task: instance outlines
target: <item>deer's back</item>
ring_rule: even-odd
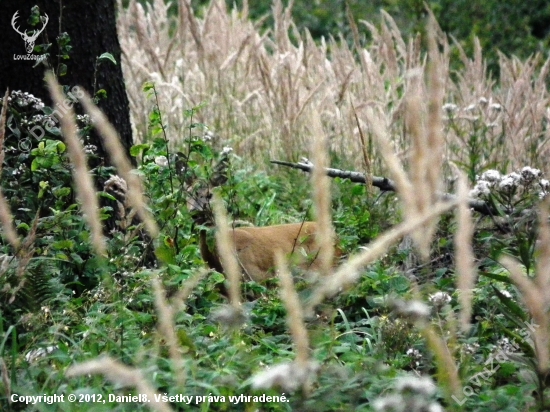
[[[248,227],[236,228],[231,231],[238,259],[245,272],[255,281],[260,281],[272,276],[274,272],[275,262],[274,253],[279,249],[286,255],[292,255],[303,258],[304,262],[300,266],[307,268],[316,269],[316,263],[315,258],[318,251],[315,235],[317,226],[315,222],[303,222],[305,223],[287,224],[264,227]]]

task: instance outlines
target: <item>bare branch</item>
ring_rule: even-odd
[[[334,178],[336,177],[349,180],[352,182],[366,184],[367,180],[364,173],[331,168],[325,168],[327,176]],[[469,207],[479,213],[486,215],[495,215],[499,213],[496,209],[483,200],[469,199],[468,202]],[[310,161],[304,161],[296,163],[276,160],[272,160],[271,163],[302,170],[309,173],[312,173],[314,166]],[[396,185],[392,180],[384,177],[372,176],[372,185],[379,188],[382,191],[396,191]],[[447,193],[440,194],[441,200],[448,201],[455,201],[457,196]]]

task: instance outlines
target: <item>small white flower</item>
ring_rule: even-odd
[[[501,290],[500,293],[506,297],[508,298],[512,298],[512,294],[508,291],[506,290]]]
[[[484,180],[490,183],[494,183],[500,181],[502,177],[501,173],[499,171],[492,169],[491,169],[482,173],[480,177],[479,176],[479,180]]]
[[[437,292],[429,296],[429,300],[434,306],[434,307],[439,309],[443,307],[445,305],[451,302],[451,297],[448,293],[440,291]]]
[[[457,111],[458,107],[456,104],[451,103],[447,103],[442,106],[442,109],[448,113],[452,113]]]
[[[225,155],[230,153],[233,152],[233,148],[227,146],[223,148],[221,152],[222,155]]]
[[[414,392],[426,396],[433,396],[436,391],[436,386],[431,378],[427,377],[405,376],[406,377],[401,377],[396,380],[395,388],[400,392]]]
[[[515,185],[517,185],[521,184],[521,176],[520,174],[515,172],[512,172],[507,175],[504,176],[504,178],[511,178],[514,182]]]
[[[464,107],[464,111],[473,111],[476,107],[476,105],[475,104],[471,104],[465,108]]]
[[[493,103],[488,107],[492,110],[497,111],[501,111],[502,107],[500,104],[496,103]]]
[[[310,361],[304,364],[296,362],[283,363],[276,365],[256,374],[252,377],[252,387],[256,389],[267,389],[279,387],[286,391],[293,392],[312,381],[315,377],[319,368],[318,362]]]
[[[542,176],[542,172],[538,169],[529,167],[530,166],[527,166],[522,168],[520,173],[521,175],[521,183],[526,186],[530,185],[532,183],[538,178]]]
[[[397,394],[386,396],[381,398],[377,398],[373,403],[373,410],[381,412],[389,411],[396,412],[405,412],[405,408],[406,406],[405,401],[402,396]]]
[[[505,192],[510,192],[513,190],[517,187],[517,183],[514,177],[509,176],[505,176],[499,183],[498,186],[499,190]]]
[[[414,348],[410,348],[406,351],[406,355],[410,357],[412,360],[414,364],[414,366],[418,367],[420,366],[420,362],[423,358],[423,357],[422,353],[418,350]]]
[[[490,189],[492,185],[487,181],[483,180],[479,180],[476,184],[474,188],[469,193],[470,197],[474,198],[478,198],[484,196],[488,196],[490,193]]]
[[[479,100],[479,104],[484,106],[488,104],[489,101],[484,97],[480,97]]]
[[[216,136],[215,135],[211,130],[207,130],[204,132],[203,139],[206,143],[207,142],[214,140]]]
[[[34,349],[30,351],[25,354],[25,360],[29,363],[30,363],[40,358],[44,357],[58,349],[57,345],[53,346],[48,346],[44,348],[40,348]]]
[[[411,320],[411,321],[424,320],[430,315],[430,309],[427,305],[420,301],[415,300],[411,301],[404,301],[398,300],[394,302],[394,309],[398,314]]]
[[[510,339],[506,337],[502,337],[496,342],[497,349],[506,353],[511,353],[515,352],[518,348],[518,346],[514,341],[510,341]]]
[[[93,154],[97,152],[97,146],[89,144],[84,147],[84,150],[85,154]]]
[[[168,160],[166,156],[157,156],[155,159],[155,164],[156,164],[161,167],[167,167],[168,165]]]
[[[465,343],[462,348],[464,353],[467,354],[471,355],[475,354],[480,347],[481,346],[477,343]]]

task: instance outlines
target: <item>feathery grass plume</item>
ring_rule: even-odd
[[[11,403],[11,382],[10,375],[7,368],[6,364],[3,358],[1,356],[0,358],[0,369],[1,379],[4,387],[4,391],[3,391],[5,396],[9,401],[10,405]]]
[[[286,391],[293,392],[299,389],[307,396],[310,391],[319,367],[318,363],[310,358],[309,342],[307,330],[305,326],[302,308],[292,280],[285,257],[281,251],[277,250],[275,254],[276,266],[279,276],[281,289],[280,293],[287,312],[287,321],[295,347],[295,361],[280,363],[260,372],[251,377],[252,387],[258,389],[280,388]]]
[[[308,302],[306,313],[310,314],[312,310],[326,298],[334,295],[342,291],[358,280],[360,276],[360,270],[365,266],[369,264],[379,257],[386,253],[388,249],[406,235],[417,229],[436,216],[448,211],[456,205],[456,201],[451,202],[438,203],[429,211],[424,216],[420,216],[414,220],[408,220],[385,232],[372,242],[366,250],[358,254],[351,256],[347,261],[340,265],[336,272],[331,276],[325,279],[322,284],[315,288]]]
[[[18,285],[10,291],[11,296],[8,302],[11,304],[15,299],[16,294],[24,287],[26,280],[25,272],[35,252],[34,244],[36,239],[39,217],[39,211],[37,211],[33,220],[33,222],[28,234],[23,241],[20,248],[17,252],[19,259],[16,272],[17,277],[19,281]]]
[[[4,143],[5,139],[5,130],[7,118],[8,107],[8,103],[9,89],[6,91],[2,101],[2,109],[0,113],[0,172],[2,171],[5,155]]]
[[[401,162],[395,152],[394,145],[388,140],[389,133],[383,118],[383,114],[377,109],[373,107],[368,107],[366,111],[366,116],[371,130],[374,137],[377,141],[380,152],[394,180],[400,197],[405,205],[413,205],[414,201],[414,189],[408,178]]]
[[[456,168],[458,175],[458,181],[457,194],[458,204],[456,212],[457,229],[454,238],[455,259],[456,263],[458,296],[461,305],[460,318],[460,324],[463,331],[468,332],[470,328],[470,321],[472,310],[472,305],[473,291],[477,277],[477,273],[474,262],[475,258],[472,247],[472,242],[474,231],[474,226],[472,220],[471,211],[468,204],[469,194],[467,179],[465,175]]]
[[[549,302],[546,298],[546,292],[539,289],[537,285],[525,275],[521,266],[517,261],[507,256],[503,256],[499,262],[509,271],[511,279],[518,288],[534,322],[537,326],[532,333],[535,346],[535,353],[538,363],[538,370],[540,374],[546,374],[550,369],[549,349],[550,339],[550,333],[549,329],[550,317],[548,313]]]
[[[5,232],[3,233],[7,240],[15,250],[19,250],[18,249],[21,243],[19,238],[13,225],[13,216],[11,213],[8,202],[3,193],[2,189],[0,187],[0,222]]]
[[[312,110],[311,117],[311,122],[313,139],[312,143],[313,159],[314,167],[311,182],[313,190],[316,218],[318,224],[316,235],[319,246],[319,250],[317,258],[321,263],[321,275],[324,277],[329,276],[332,268],[334,257],[334,230],[332,224],[331,209],[330,178],[325,174],[325,169],[330,166],[327,150],[327,140],[321,124],[320,118],[316,112]]]
[[[352,108],[358,131],[361,143],[361,149],[363,157],[364,164],[363,165],[363,172],[365,176],[367,188],[370,190],[372,189],[372,174],[373,176],[371,162],[364,133],[355,108],[352,102]]]
[[[310,357],[309,350],[309,343],[307,330],[305,326],[303,313],[299,298],[294,287],[293,281],[285,258],[279,249],[275,253],[276,266],[280,281],[280,290],[281,298],[285,306],[287,313],[287,321],[295,347],[296,357],[296,362],[303,364],[307,363]]]
[[[306,110],[317,107],[325,130],[331,130],[330,148],[340,157],[352,161],[357,169],[362,168],[361,143],[351,103],[355,106],[359,119],[365,119],[369,105],[380,108],[382,118],[400,153],[409,150],[409,137],[403,124],[409,74],[424,67],[425,60],[420,35],[405,41],[392,18],[384,12],[379,25],[360,21],[370,33],[371,40],[364,48],[355,40],[354,51],[347,43],[333,39],[314,41],[308,31],[296,33],[288,8],[276,3],[273,24],[268,30],[263,30],[260,22],[249,21],[247,7],[228,10],[224,0],[212,0],[202,13],[192,14],[189,0],[180,0],[177,15],[162,1],[155,0],[142,7],[137,0],[129,0],[129,7],[119,7],[118,24],[122,51],[122,64],[138,143],[147,136],[148,116],[154,103],[143,98],[142,83],[153,80],[163,98],[160,109],[173,134],[168,140],[177,144],[180,134],[189,124],[183,112],[203,101],[210,103],[197,114],[197,122],[210,125],[232,138],[231,144],[239,155],[263,164],[266,156],[301,156],[311,138]],[[449,144],[446,154],[451,161],[468,165],[472,137],[484,134],[478,150],[480,168],[508,159],[514,168],[528,164],[541,167],[541,160],[550,150],[548,143],[550,132],[544,127],[549,97],[545,84],[550,61],[542,62],[539,56],[520,63],[516,58],[501,57],[499,87],[488,77],[479,42],[475,38],[473,57],[469,58],[459,44],[455,45],[465,66],[450,78],[448,68],[448,41],[436,31],[444,102],[453,102],[456,113],[445,120],[444,136]],[[373,169],[379,169],[382,164],[380,156],[372,155]],[[430,120],[426,117],[426,128],[431,129]]]
[[[174,321],[175,312],[173,307],[166,301],[164,289],[159,278],[156,276],[151,279],[155,299],[154,302],[158,320],[158,330],[160,334],[164,339],[168,348],[169,355],[173,365],[173,369],[176,376],[179,387],[184,389],[186,380],[185,374],[184,363],[182,356],[182,352],[179,344]]]
[[[393,302],[394,311],[399,315],[415,325],[426,340],[427,344],[435,358],[437,369],[437,375],[442,387],[446,389],[447,395],[449,399],[449,404],[453,405],[452,396],[458,396],[461,392],[461,383],[458,374],[458,368],[453,359],[445,340],[439,336],[429,321],[430,309],[427,305],[419,300],[406,301],[398,300]]]
[[[550,196],[546,196],[544,200],[539,207],[538,230],[538,237],[536,245],[536,258],[535,266],[536,276],[535,281],[538,289],[544,293],[545,302],[550,306],[550,227],[549,220]]]
[[[75,183],[75,188],[85,219],[90,227],[92,244],[96,253],[100,256],[106,256],[106,246],[101,222],[99,214],[99,205],[91,176],[89,172],[86,156],[81,142],[78,136],[75,114],[71,104],[68,109],[63,103],[66,99],[61,87],[52,72],[48,71],[45,77],[53,102],[59,107],[63,107],[67,109],[65,113],[57,116],[60,122],[61,126],[62,135],[67,145],[68,155],[74,168],[72,172]]]
[[[426,134],[424,138],[426,140],[425,147],[427,151],[427,159],[428,163],[424,165],[423,173],[427,183],[428,207],[429,207],[438,201],[439,194],[442,188],[442,167],[445,142],[442,132],[443,128],[442,115],[443,100],[445,92],[444,85],[444,81],[447,77],[447,72],[448,68],[443,61],[448,61],[448,57],[439,52],[436,34],[436,28],[437,24],[433,16],[429,19],[428,28],[429,60],[428,59],[427,75],[428,79],[427,86],[428,99],[427,118],[427,125]],[[429,249],[429,244],[436,229],[438,218],[434,218],[434,220],[424,229],[428,229],[428,233],[424,232],[426,243],[425,247]]]
[[[147,208],[146,202],[143,195],[143,191],[140,179],[132,170],[131,164],[126,155],[118,134],[115,129],[103,113],[92,101],[89,95],[83,91],[83,96],[79,99],[84,109],[90,116],[95,127],[98,131],[103,140],[106,149],[113,164],[123,179],[127,182],[128,188],[127,196],[130,203],[136,210],[138,215],[143,222],[148,233],[151,238],[156,239],[158,235],[159,231],[158,227],[153,217]]]
[[[449,405],[454,405],[453,396],[458,397],[462,392],[462,386],[461,381],[458,375],[459,370],[447,345],[444,338],[438,335],[433,326],[428,323],[418,326],[422,335],[426,341],[430,350],[434,357],[437,369],[437,378],[440,385],[445,391]]]
[[[0,190],[0,222],[4,230],[4,236],[16,251],[20,244],[20,240],[13,225],[13,216],[9,207],[9,204],[7,200],[4,196],[1,187]],[[2,104],[2,109],[0,113],[0,172],[1,174],[5,155],[4,143],[5,139],[5,129],[7,117],[9,89],[7,90],[4,96]]]
[[[162,395],[153,389],[151,385],[146,380],[140,370],[136,368],[129,367],[115,360],[108,356],[100,356],[100,357],[74,365],[68,368],[65,375],[69,378],[86,375],[102,375],[111,383],[118,386],[135,388],[137,393],[146,395],[149,401],[146,403],[152,410],[160,412],[172,412],[173,410],[168,403],[156,400]]]
[[[239,313],[242,312],[240,287],[241,281],[241,271],[239,263],[235,254],[235,248],[222,199],[214,192],[212,203],[216,226],[216,243],[222,265],[226,273],[227,279],[229,283],[228,293],[231,306]]]

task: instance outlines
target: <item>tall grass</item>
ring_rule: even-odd
[[[136,136],[140,141],[147,136],[147,117],[152,105],[144,99],[141,87],[145,81],[154,81],[162,97],[161,110],[166,113],[170,141],[175,144],[182,139],[185,126],[184,110],[203,102],[207,104],[197,119],[210,127],[222,143],[234,145],[238,154],[262,161],[269,157],[295,158],[307,153],[312,131],[308,126],[309,112],[318,112],[326,131],[331,151],[357,169],[364,168],[360,132],[372,133],[367,114],[370,109],[378,110],[401,159],[408,160],[414,150],[414,130],[403,116],[406,106],[413,115],[420,78],[428,73],[419,38],[404,39],[392,18],[383,12],[379,25],[363,21],[358,22],[355,45],[350,46],[336,37],[315,42],[307,31],[298,32],[292,21],[290,10],[284,8],[280,0],[273,1],[273,27],[266,31],[248,19],[247,10],[227,10],[225,0],[213,0],[200,17],[194,14],[188,0],[178,0],[178,15],[169,15],[168,6],[161,0],[155,0],[146,6],[131,0],[128,7],[120,10],[118,23],[123,55],[122,60]],[[550,66],[538,54],[524,62],[501,56],[499,86],[488,76],[479,42],[473,56],[466,56],[458,42],[451,42],[438,30],[431,47],[431,61],[438,66],[436,77],[432,76],[430,82],[440,90],[429,103],[431,112],[437,112],[442,102],[454,105],[443,119],[446,158],[461,164],[469,164],[473,144],[480,146],[475,160],[480,170],[498,164],[501,169],[522,167],[527,164],[541,167],[540,159],[547,151],[548,94],[545,81]],[[451,73],[449,69],[452,44],[458,52],[461,69]],[[382,174],[378,151],[371,149],[376,173]],[[361,45],[359,36],[364,35],[372,40]],[[434,129],[442,125],[430,124]]]

